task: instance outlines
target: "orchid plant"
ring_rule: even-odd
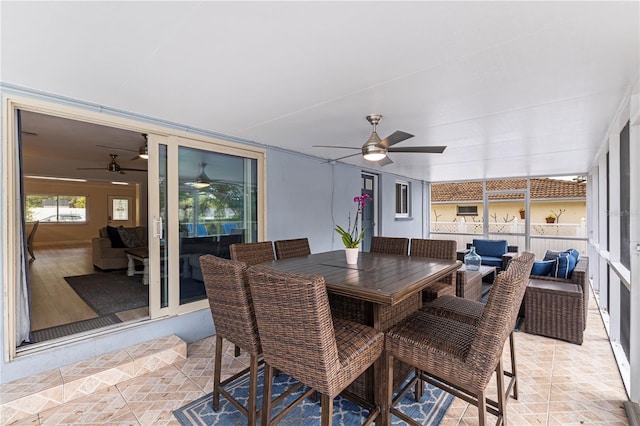
[[[366,201],[372,198],[367,194],[363,195],[354,197],[354,201],[357,205],[355,217],[353,224],[353,229],[351,226],[351,215],[349,212],[348,226],[346,230],[339,225],[336,224],[335,231],[339,233],[346,248],[358,248],[364,236],[365,230],[363,229],[358,233],[358,221],[362,211],[366,204]]]

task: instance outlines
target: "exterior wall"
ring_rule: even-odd
[[[561,209],[565,209],[557,223],[580,223],[582,219],[587,217],[586,200],[576,201],[571,200],[553,201],[532,200],[530,205],[531,209],[531,223],[545,223],[545,217],[553,212],[559,213]],[[431,218],[432,222],[457,222],[461,221],[472,222],[473,220],[471,216],[456,216],[457,208],[458,205],[470,206],[475,205],[478,209],[478,216],[474,218],[477,221],[482,221],[483,209],[482,203],[464,203],[436,204],[431,204]],[[503,222],[505,217],[509,218],[514,217],[521,221],[519,209],[524,206],[524,202],[493,202],[491,206],[490,214],[497,213],[498,222]],[[495,222],[491,217],[489,222]]]
[[[381,236],[394,237],[423,238],[423,219],[424,215],[423,208],[424,195],[423,182],[386,174],[381,174],[379,181],[381,198],[379,206],[379,228]],[[395,185],[397,180],[401,180],[409,183],[411,196],[410,203],[410,218],[395,218]]]
[[[87,242],[98,235],[98,230],[107,225],[108,205],[108,195],[133,197],[134,202],[132,207],[133,218],[141,216],[137,209],[138,204],[136,200],[137,192],[135,185],[126,186],[95,182],[70,182],[34,179],[27,179],[25,181],[25,193],[32,194],[83,195],[87,197],[87,208],[86,223],[53,223],[41,222],[34,238],[34,246],[56,244]],[[142,208],[146,211],[146,202],[144,202]],[[147,223],[140,223],[142,227]]]

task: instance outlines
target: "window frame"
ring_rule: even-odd
[[[27,199],[31,196],[40,196],[55,199],[56,203],[55,208],[56,221],[48,221],[41,219],[32,219],[32,221],[38,221],[42,224],[64,224],[66,225],[71,224],[86,225],[88,222],[87,214],[88,208],[88,195],[74,195],[62,194],[40,193],[29,193],[25,194],[25,199]],[[69,220],[71,221],[60,220],[60,215],[75,215],[75,213],[60,213],[60,197],[71,197],[84,198],[84,215],[77,215],[85,218],[82,220]],[[46,218],[53,215],[49,215],[44,218]]]
[[[411,189],[410,182],[402,180],[396,180],[395,185],[395,218],[411,218]],[[402,197],[399,199],[398,197]]]

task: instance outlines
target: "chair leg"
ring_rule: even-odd
[[[33,250],[31,246],[28,246],[27,249],[30,256],[31,260],[35,260],[35,256]]]
[[[325,394],[321,394],[321,426],[332,426],[333,404],[333,399],[329,397],[329,396]]]
[[[502,424],[506,424],[506,406],[505,397],[504,374],[502,360],[500,359],[496,368],[496,373],[498,405],[498,410],[502,417]]]
[[[479,426],[484,426],[487,424],[486,413],[487,415],[486,398],[486,389],[478,391],[477,395],[478,409],[478,414]]]
[[[256,416],[257,394],[258,368],[258,357],[252,354],[250,361],[250,367],[249,386],[247,414],[248,420],[248,425],[251,426],[255,425],[257,422]]]
[[[385,360],[385,368],[387,375],[385,382],[386,389],[385,396],[384,406],[382,407],[383,415],[387,418],[384,424],[391,425],[391,410],[393,406],[393,356],[387,353]],[[417,380],[420,382],[422,381],[419,379]]]
[[[269,426],[271,422],[272,392],[273,368],[269,365],[265,363],[264,366],[264,384],[263,388],[262,411],[262,416],[261,425],[265,426]]]
[[[212,401],[213,410],[218,412],[219,408],[220,393],[221,373],[221,367],[222,353],[223,339],[220,335],[216,335],[216,345],[214,365],[214,387]]]
[[[416,402],[420,401],[424,393],[424,382],[420,377],[420,376],[422,372],[418,369],[416,367],[415,372],[415,374],[418,379],[417,380],[415,385],[414,394],[414,398]]]
[[[514,336],[514,331],[512,331],[509,337],[510,350],[511,362],[511,370],[513,377],[514,382],[513,387],[513,395],[514,399],[518,400],[518,380],[516,362],[516,358]]]

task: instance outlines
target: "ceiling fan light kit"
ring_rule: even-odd
[[[202,189],[207,187],[210,186],[210,180],[207,175],[206,175],[204,170],[207,164],[205,163],[200,163],[201,172],[200,174],[193,183],[193,186],[197,189]]]

